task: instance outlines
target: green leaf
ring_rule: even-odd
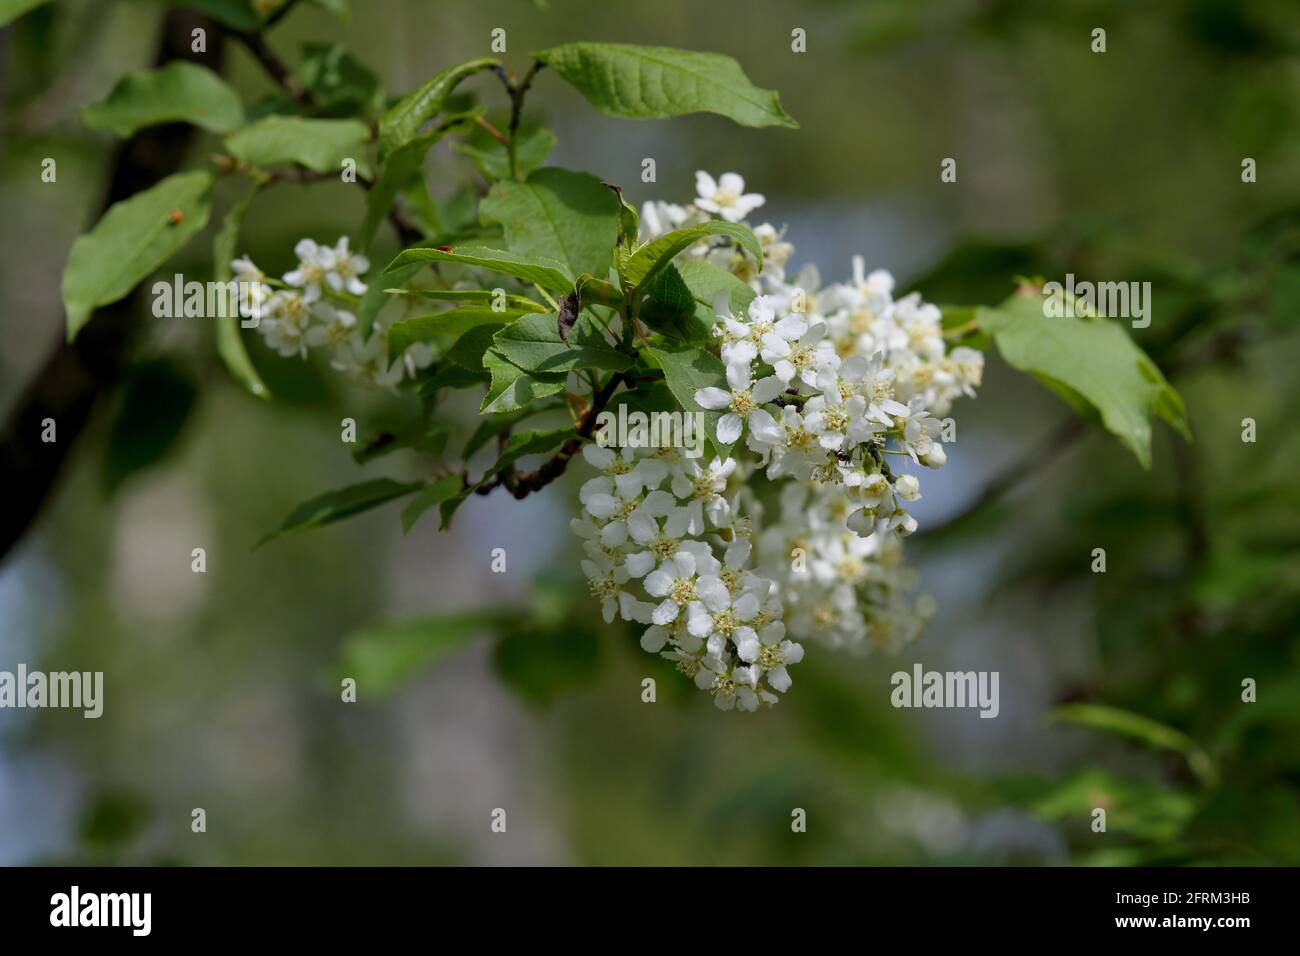
[[[386,334],[389,360],[390,364],[414,343],[426,341],[441,336],[460,336],[472,329],[486,325],[500,326],[531,312],[531,309],[513,309],[500,312],[481,306],[467,306],[453,308],[439,313],[414,317],[396,322],[389,327]]]
[[[1209,758],[1193,739],[1182,732],[1139,714],[1106,705],[1094,704],[1077,704],[1057,707],[1047,713],[1047,720],[1071,722],[1095,730],[1122,735],[1158,749],[1170,750],[1183,755],[1187,760],[1190,768],[1205,782],[1211,782],[1217,777]]]
[[[193,379],[172,362],[165,360],[153,360],[133,367],[126,378],[121,402],[110,429],[104,475],[108,492],[113,492],[131,475],[159,461],[174,446],[197,400],[198,390]]]
[[[447,476],[427,486],[402,510],[401,517],[404,533],[408,533],[424,513],[430,508],[441,503],[459,493],[463,488],[463,482],[458,476]]]
[[[552,451],[568,440],[576,437],[576,433],[572,428],[549,429],[531,429],[511,435],[494,464],[485,471],[479,483],[490,479],[521,458],[531,454],[542,454]]]
[[[484,367],[485,354],[493,345],[493,336],[504,327],[501,323],[490,323],[472,327],[460,336],[461,337],[446,350],[446,358],[471,371],[478,371]]]
[[[564,264],[552,259],[536,256],[524,256],[512,251],[492,247],[482,243],[468,242],[459,245],[453,250],[423,247],[408,249],[398,255],[385,269],[385,274],[414,262],[448,262],[483,268],[531,282],[551,292],[566,293],[573,287],[573,279],[565,273]]]
[[[50,0],[0,0],[0,27],[4,26]]]
[[[304,89],[311,93],[319,103],[327,107],[351,107],[367,113],[382,102],[382,91],[379,79],[373,71],[350,54],[341,44],[306,43],[303,47],[303,58],[298,70],[298,75]]]
[[[491,373],[491,382],[480,408],[480,413],[497,413],[515,411],[531,404],[535,400],[562,392],[565,387],[566,377],[565,373],[527,373],[495,351],[490,350],[483,355],[483,366]]]
[[[618,270],[621,276],[626,258],[636,246],[639,233],[639,215],[634,206],[627,202],[621,187],[610,183],[603,183],[608,188],[614,192],[618,199],[620,208],[619,215],[620,222],[619,249],[620,260],[618,266]]]
[[[1194,815],[1197,801],[1193,796],[1142,780],[1122,778],[1103,770],[1090,768],[1072,773],[1059,781],[1021,775],[1005,778],[997,782],[997,789],[1010,804],[1024,807],[1029,813],[1048,821],[1088,821],[1095,807],[1107,809],[1107,830],[1151,840],[1171,839],[1179,834]]]
[[[263,25],[263,20],[254,9],[251,0],[169,0],[172,5],[188,6],[210,16],[222,24],[240,31],[259,31]]]
[[[494,650],[494,667],[504,682],[526,699],[540,705],[548,705],[562,692],[584,682],[597,672],[600,659],[600,642],[591,627],[579,626],[520,631],[506,635],[497,644]]]
[[[734,59],[723,55],[670,48],[619,44],[578,42],[558,46],[533,54],[581,92],[594,107],[610,116],[636,119],[669,117],[698,112],[710,112],[723,115],[742,125],[756,127],[775,125],[796,128],[799,124],[782,109],[777,93],[754,86]]]
[[[216,341],[218,353],[232,375],[254,395],[268,400],[271,394],[253,364],[242,339],[240,316],[232,315],[216,317]],[[244,197],[228,211],[213,242],[214,276],[217,281],[228,282],[232,276],[231,264],[235,256],[241,224],[261,186],[255,183]]]
[[[753,256],[761,267],[763,258],[761,246],[751,230],[746,226],[721,220],[711,220],[702,224],[672,231],[642,246],[628,259],[623,275],[626,284],[635,289],[634,302],[643,294],[658,271],[666,268],[678,254],[699,242],[716,235],[725,236],[732,239]]]
[[[1008,365],[1036,376],[1073,405],[1095,409],[1105,427],[1133,452],[1144,469],[1151,466],[1151,417],[1157,415],[1190,439],[1183,401],[1154,364],[1116,322],[1103,319],[1047,316],[1042,296],[1015,295],[999,309],[980,309],[977,313],[978,327],[991,334]]]
[[[349,486],[314,498],[297,507],[286,519],[280,528],[264,537],[257,547],[288,533],[321,526],[344,519],[420,490],[424,487],[421,483],[400,482],[387,478],[380,478]]]
[[[465,490],[441,502],[439,506],[440,516],[439,530],[445,530],[449,525],[454,515],[459,508],[473,493],[469,490]]]
[[[706,324],[697,317],[698,304],[677,268],[670,263],[667,268],[658,271],[646,290],[638,311],[638,317],[653,330],[659,332],[672,339],[685,342],[697,342],[708,338],[713,324],[712,315]]]
[[[508,248],[526,258],[545,257],[562,263],[570,286],[584,272],[601,279],[609,274],[614,246],[619,234],[619,203],[617,197],[594,176],[552,167],[534,171],[523,183],[509,180],[496,183],[480,205],[480,214],[485,222],[498,222],[502,225]]]
[[[210,211],[212,176],[204,171],[172,175],[154,186],[112,206],[91,231],[79,237],[73,244],[62,278],[62,294],[67,316],[67,338],[71,342],[95,308],[121,299],[207,225]],[[180,214],[179,221],[173,221],[175,212]]]
[[[620,407],[626,407],[627,414],[638,411],[648,414],[654,412],[671,412],[679,410],[679,403],[663,380],[641,381],[632,389],[620,393],[606,406],[608,410],[617,414]]]
[[[385,285],[401,286],[411,281],[424,267],[424,263],[414,263],[398,269],[386,275],[387,283],[371,281],[362,297],[360,305],[357,310],[358,329],[364,338],[368,338],[375,320],[389,301],[388,293],[394,289],[385,289]]]
[[[440,457],[448,442],[451,430],[446,424],[428,422],[422,419],[396,431],[384,431],[372,436],[352,451],[352,458],[359,464],[366,464],[401,449],[413,450],[432,458]]]
[[[490,380],[489,374],[481,369],[477,370],[469,370],[450,361],[446,361],[421,372],[418,381],[419,394],[425,399],[435,399],[438,391],[445,388],[457,389],[474,387]]]
[[[461,456],[467,460],[490,440],[511,429],[520,422],[539,413],[557,410],[564,407],[562,402],[552,401],[519,408],[509,412],[482,416],[480,424],[467,442]]]
[[[507,148],[495,140],[490,139],[484,144],[456,142],[451,145],[452,151],[471,159],[486,178],[493,181],[513,179],[509,166],[509,160]],[[521,175],[526,177],[544,163],[556,144],[556,137],[548,130],[539,128],[520,135],[516,143],[516,156]]]
[[[400,289],[390,288],[383,291],[388,294],[426,298],[438,301],[452,301],[476,303],[489,308],[498,298],[503,298],[506,309],[524,312],[544,312],[546,307],[522,295],[509,294],[499,297],[496,290],[428,289]]]
[[[696,403],[694,395],[700,389],[711,386],[727,388],[724,365],[719,358],[700,348],[680,346],[664,346],[645,350],[658,364],[664,373],[666,384],[683,410],[687,412],[703,412],[709,442],[718,456],[724,458],[729,455],[731,446],[720,445],[716,440],[717,424],[723,413],[704,409]]]
[[[245,118],[239,95],[209,68],[185,61],[175,61],[158,69],[133,71],[118,81],[104,101],[81,108],[82,121],[91,129],[107,129],[126,138],[140,128],[173,121],[187,122],[216,133],[226,133],[240,126]]]
[[[561,340],[557,326],[558,316],[553,313],[524,316],[496,333],[494,340],[494,350],[521,369],[531,373],[558,373],[589,368],[623,371],[630,367],[631,361],[627,355],[612,348],[578,344],[567,344]]]
[[[500,64],[496,58],[479,58],[445,69],[394,105],[381,119],[379,125],[379,137],[380,157],[384,158],[416,137],[423,125],[441,111],[448,96],[458,83],[475,73]]]
[[[347,0],[309,0],[312,4],[332,13],[341,20],[346,21],[350,18],[350,10]]]
[[[731,272],[703,259],[685,259],[674,264],[697,303],[696,316],[711,326],[715,321],[713,304],[719,294],[725,292],[728,296],[731,310],[735,313],[744,314],[757,294],[748,284]]]
[[[365,217],[358,233],[358,243],[362,249],[368,249],[378,228],[399,193],[406,189],[414,181],[422,182],[422,169],[428,150],[449,132],[461,127],[466,120],[462,117],[450,120],[437,128],[404,144],[385,159],[380,175],[367,194]]]
[[[501,626],[505,617],[500,611],[479,610],[440,615],[412,621],[368,626],[349,635],[343,644],[338,673],[340,679],[350,677],[357,681],[358,700],[365,700],[368,694],[386,694],[404,681],[470,641]]]
[[[313,119],[291,116],[274,115],[263,118],[226,137],[225,146],[228,152],[243,162],[256,167],[266,167],[283,163],[297,163],[318,173],[341,172],[344,159],[356,160],[358,173],[368,176],[368,168],[361,153],[371,134],[365,124],[352,119]]]

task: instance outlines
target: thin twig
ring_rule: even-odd
[[[511,105],[511,113],[506,142],[510,172],[513,179],[519,179],[519,170],[517,154],[517,134],[521,121],[525,97],[535,77],[546,65],[540,61],[535,61],[519,82],[515,83],[510,74],[500,67],[495,67],[491,70],[501,81],[510,99]]]
[[[565,471],[569,462],[595,430],[599,416],[624,380],[622,373],[614,373],[602,389],[594,395],[592,401],[576,427],[577,436],[566,441],[562,447],[536,469],[528,472],[516,472],[513,465],[508,466],[489,481],[475,488],[475,493],[485,495],[502,485],[517,499],[522,499],[546,486],[561,476]]]
[[[311,108],[316,105],[315,100],[310,91],[306,90],[290,69],[268,45],[261,33],[246,31],[231,31],[231,35],[238,39],[279,86],[296,102],[305,107]]]
[[[492,124],[480,115],[474,118],[476,125],[483,129],[491,136],[503,145],[509,147],[509,140],[505,135]]]
[[[258,33],[232,31],[232,35],[239,39],[273,79],[297,102],[305,107],[311,108],[316,105],[314,96],[303,87],[298,80]],[[395,203],[387,210],[387,218],[397,235],[402,246],[409,246],[423,239],[424,233],[410,216]],[[270,173],[271,181],[310,182],[332,178],[334,173],[322,174],[307,170]],[[375,182],[359,176],[356,181],[367,191],[373,188]],[[277,16],[268,21],[268,26],[285,13],[292,4],[284,6]]]

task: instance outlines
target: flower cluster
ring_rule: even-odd
[[[783,691],[790,685],[784,666],[802,659],[802,646],[784,639],[785,630],[837,647],[894,649],[914,638],[934,611],[930,598],[909,596],[916,575],[902,561],[902,539],[917,529],[907,506],[921,497],[921,480],[905,467],[938,468],[946,462],[947,414],[955,398],[974,395],[983,373],[983,354],[970,348],[947,348],[939,309],[913,294],[895,300],[893,278],[884,271],[866,272],[862,258],[854,256],[852,280],[824,287],[811,266],[788,282],[786,272],[794,247],[769,223],[753,228],[765,255],[760,266],[727,241],[702,242],[686,252],[733,272],[757,293],[744,311],[734,312],[725,293],[716,301],[716,344],[727,382],[696,391],[697,404],[717,414],[716,441],[733,455],[693,472],[664,469],[663,452],[641,459],[595,450],[587,458],[606,474],[583,487],[587,517],[574,523],[587,542],[585,570],[609,617],[652,621],[642,647],[673,659],[723,706],[775,703],[750,677],[766,675],[770,687]],[[715,217],[739,223],[765,202],[732,172],[715,179],[700,171],[693,204],[646,203],[640,216],[644,240]],[[714,544],[680,536],[702,530],[698,510],[686,517],[702,476],[717,486],[702,513],[720,532]],[[778,519],[766,525],[750,481],[780,481]],[[641,579],[646,593],[663,600],[650,613],[628,589]],[[743,570],[757,541],[758,573]],[[725,607],[727,632],[715,623]],[[670,494],[657,489],[671,475]]]
[[[257,328],[268,346],[283,357],[300,356],[305,359],[310,348],[329,348],[332,367],[369,386],[395,387],[406,375],[413,376],[432,361],[432,352],[424,343],[415,343],[402,355],[402,360],[389,365],[383,328],[378,322],[367,337],[359,328],[355,312],[368,288],[361,278],[371,265],[366,257],[350,250],[348,237],[341,237],[333,247],[323,246],[308,237],[301,240],[293,248],[299,264],[279,280],[271,279],[245,255],[231,263],[234,278],[251,290],[241,301],[241,314],[257,320]]]
[[[775,701],[792,683],[786,667],[803,659],[803,646],[787,639],[775,582],[751,571],[752,533],[745,511],[743,484],[729,497],[737,463],[732,459],[703,466],[673,448],[617,451],[589,444],[583,450],[584,459],[601,473],[581,486],[582,517],[571,522],[588,556],[581,564],[608,622],[617,614],[646,626],[640,646],[675,662],[677,669],[711,694],[718,708],[752,710]]]

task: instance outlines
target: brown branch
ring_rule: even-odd
[[[266,19],[263,29],[268,31],[287,15],[297,4],[298,0],[286,0],[286,2]]]
[[[269,46],[260,32],[242,31],[231,31],[231,35],[237,38],[278,85],[296,102],[309,109],[316,105],[315,100],[310,91],[306,90],[290,69]]]
[[[595,430],[598,418],[623,380],[623,373],[615,373],[600,391],[593,396],[593,400],[576,427],[577,436],[566,441],[557,452],[535,469],[527,472],[516,472],[513,465],[508,466],[491,480],[475,488],[475,494],[488,494],[497,487],[503,486],[517,499],[522,499],[546,486],[561,476],[565,471],[569,462]]]
[[[496,127],[480,115],[473,117],[476,124],[496,140],[503,145],[509,147],[509,141],[505,134],[501,133]]]
[[[513,178],[518,179],[519,175],[517,156],[517,134],[521,121],[525,97],[535,77],[546,65],[540,61],[535,61],[519,82],[515,83],[511,75],[499,66],[493,68],[493,72],[502,82],[510,99],[511,107],[511,114],[507,134],[506,142],[510,172]]]
[[[15,403],[0,442],[0,474],[4,475],[6,491],[5,507],[0,512],[0,557],[8,554],[34,522],[56,484],[69,453],[86,426],[100,398],[120,382],[147,311],[143,286],[138,286],[126,298],[96,310],[72,343],[66,341],[60,328],[59,341]],[[112,174],[100,212],[146,189],[179,170],[195,137],[195,127],[174,123],[142,129],[118,147],[112,162]],[[163,20],[155,66],[176,60],[201,61],[219,70],[223,51],[220,31],[213,21],[186,9],[170,9]],[[203,27],[213,39],[210,51],[205,55],[191,51],[191,30]],[[42,440],[45,419],[54,420],[57,440],[48,443]]]
[[[261,33],[235,32],[234,36],[238,38],[271,77],[288,95],[305,108],[314,108],[317,104],[311,92],[303,88],[295,75],[274,52],[265,41]],[[407,213],[394,203],[387,212],[387,219],[393,227],[402,246],[412,245],[424,239],[424,233]],[[310,182],[331,178],[334,174],[320,174],[305,169],[271,174],[271,181]],[[272,25],[293,6],[290,2],[268,21],[267,28]],[[374,182],[359,176],[357,182],[367,191],[373,188]]]

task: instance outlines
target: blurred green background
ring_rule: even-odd
[[[152,320],[126,386],[105,397],[35,530],[0,568],[0,666],[106,671],[106,710],[97,722],[70,711],[0,711],[0,863],[392,864],[565,864],[1300,863],[1300,436],[1287,416],[1300,396],[1300,8],[1291,0],[739,2],[578,2],[354,0],[349,22],[307,6],[270,33],[270,43],[293,64],[304,42],[342,42],[399,94],[446,65],[486,53],[492,28],[507,29],[509,62],[523,69],[529,51],[576,38],[660,44],[729,53],[802,123],[799,131],[741,129],[714,115],[640,123],[603,117],[546,72],[532,89],[529,116],[560,136],[552,161],[623,184],[631,200],[689,201],[696,169],[739,171],[769,201],[762,211],[828,279],[846,278],[853,253],[941,303],[996,303],[1020,274],[1153,282],[1152,326],[1133,333],[1187,399],[1195,443],[1159,428],[1151,473],[1105,433],[1069,429],[1071,414],[1050,392],[991,358],[979,399],[960,403],[948,467],[928,479],[910,554],[941,610],[922,640],[892,658],[850,658],[810,643],[789,696],[769,713],[729,716],[637,647],[634,633],[601,623],[577,570],[579,548],[568,530],[580,474],[520,503],[499,495],[470,502],[443,536],[429,519],[403,537],[394,507],[251,550],[300,500],[359,479],[338,423],[352,415],[365,433],[400,421],[412,406],[352,389],[325,368],[253,353],[277,400],[253,400],[224,373],[202,322]],[[60,0],[5,30],[0,41],[0,407],[7,409],[63,331],[58,281],[69,247],[99,206],[111,140],[82,128],[75,112],[152,55],[162,4],[149,0]],[[346,641],[378,622],[426,618],[464,610],[447,651],[381,697],[363,680],[358,704],[341,704],[336,681]],[[331,241],[360,223],[361,192],[329,183],[269,191],[247,218],[240,247],[271,272],[283,271],[297,237]],[[889,674],[924,666],[1000,672],[1001,715],[891,709]],[[1168,747],[1141,722],[1120,733],[1045,719],[1061,703],[1104,704],[1181,731],[1188,740]],[[472,166],[442,144],[430,156],[426,178],[438,199],[476,181]],[[246,52],[231,45],[224,72],[250,104],[275,92]],[[366,466],[365,476],[418,477],[419,463],[396,456]],[[164,270],[206,275],[206,237]],[[507,627],[476,625],[482,607],[512,609]],[[470,83],[495,110],[501,92],[484,76]],[[371,258],[381,265],[398,248],[384,231]],[[460,434],[473,428],[474,395],[462,396]],[[488,573],[494,547],[508,549],[508,574]],[[58,157],[58,184],[39,181],[44,156]],[[642,677],[658,677],[659,702],[641,703]],[[958,183],[939,182],[942,158],[958,158]],[[207,549],[207,574],[190,572],[190,550]],[[658,183],[639,180],[645,156],[657,158]],[[1108,808],[1108,832],[1088,828],[1096,806]],[[1257,160],[1258,183],[1241,182],[1242,158]],[[207,833],[190,832],[193,807],[207,810]],[[1107,29],[1107,53],[1090,52],[1093,28]],[[1107,573],[1089,572],[1095,547],[1107,549]],[[794,807],[807,809],[807,833],[790,832]],[[793,28],[807,30],[807,53],[790,52]],[[488,829],[496,807],[508,812],[507,834]],[[1241,702],[1242,679],[1258,682],[1258,702]],[[1258,422],[1258,442],[1240,440],[1246,417]],[[205,136],[191,164],[220,147]]]

